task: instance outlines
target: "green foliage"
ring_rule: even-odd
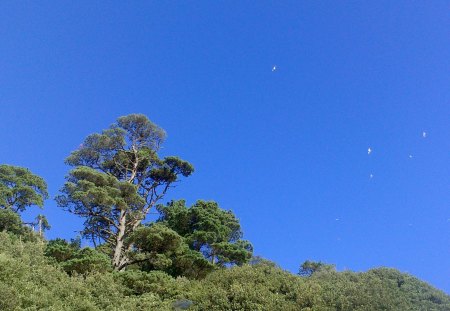
[[[48,241],[44,253],[47,256],[53,258],[56,262],[60,263],[69,260],[74,257],[75,253],[80,250],[80,245],[79,240],[75,240],[70,243],[63,239],[57,238],[58,239]]]
[[[192,310],[263,310],[299,310],[295,308],[295,302],[290,300],[291,292],[295,287],[296,277],[288,273],[276,268],[262,264],[253,266],[247,265],[226,269],[217,270],[209,275],[203,280],[195,284],[191,294],[187,297],[194,302]]]
[[[62,268],[71,275],[75,273],[80,274],[87,274],[95,272],[99,272],[101,273],[112,270],[111,262],[109,257],[102,253],[94,249],[86,247],[77,251],[76,251],[70,259],[61,263]]]
[[[174,231],[164,225],[158,224],[154,224],[147,227],[140,227],[134,232],[130,238],[134,246],[134,251],[129,255],[132,263],[139,263],[146,270],[163,270],[172,265],[172,258],[183,252],[184,241],[183,238]]]
[[[69,243],[62,240],[50,241],[47,246],[43,243],[24,242],[20,237],[0,231],[0,310],[53,310],[57,311],[74,310],[96,311],[101,310],[172,310],[176,307],[189,306],[188,310],[246,310],[250,311],[259,310],[304,310],[326,311],[337,310],[345,311],[380,310],[405,311],[450,311],[450,297],[413,277],[399,272],[393,269],[380,268],[361,273],[329,271],[325,273],[315,273],[306,278],[297,276],[282,270],[271,262],[260,258],[252,260],[250,264],[223,269],[217,269],[200,280],[189,280],[183,277],[174,278],[162,271],[153,271],[147,272],[130,269],[120,272],[111,272],[104,270],[87,272],[82,275],[75,273],[70,276],[59,265],[55,265],[44,252],[49,253],[49,249],[53,249],[53,254],[58,254],[53,261],[64,263],[71,260],[80,249],[78,242]],[[66,252],[73,255],[67,257]]]
[[[212,273],[202,280],[195,282],[187,298],[195,302],[191,310],[306,310],[329,311],[334,310],[347,311],[360,310],[390,310],[394,311],[427,310],[450,310],[450,297],[420,281],[415,278],[392,269],[381,268],[362,273],[327,271],[327,273],[317,273],[308,278],[298,277],[264,262],[253,265],[246,265],[229,269],[221,269]]]
[[[217,203],[212,201],[198,201],[191,207],[186,207],[184,200],[172,201],[166,205],[159,205],[157,208],[161,215],[159,221],[172,229],[185,238],[188,244],[191,249],[201,253],[213,264],[220,266],[224,266],[227,264],[235,264],[240,265],[248,261],[252,257],[253,248],[249,241],[241,240],[243,234],[238,220],[232,212],[220,209]]]
[[[48,259],[43,254],[44,245],[40,243],[24,242],[17,237],[0,232],[0,292],[2,299],[0,299],[0,310],[8,311],[25,310],[43,310],[64,311],[75,310],[79,311],[122,310],[170,310],[171,301],[164,302],[157,294],[147,293],[138,297],[129,295],[127,289],[110,273],[96,273],[83,276],[70,276],[56,266],[48,263]]]
[[[5,231],[20,235],[23,231],[23,227],[21,219],[19,215],[11,210],[7,209],[0,209],[0,231]]]
[[[79,240],[74,240],[70,243],[62,239],[57,239],[48,242],[44,251],[45,255],[55,260],[69,275],[78,274],[86,275],[95,272],[99,272],[101,273],[112,270],[109,257],[103,253],[97,250],[88,247],[80,248]]]
[[[181,254],[173,258],[173,265],[166,270],[170,275],[175,276],[184,276],[189,278],[193,278],[200,279],[204,277],[209,273],[215,269],[215,267],[212,263],[205,259],[203,255],[196,251],[192,250],[186,245],[183,250]]]
[[[120,283],[124,285],[131,295],[141,295],[147,293],[154,293],[164,299],[171,299],[181,295],[186,289],[184,288],[186,283],[189,282],[185,279],[175,279],[163,271],[155,271],[145,272],[143,271],[130,269],[119,273],[115,273],[115,277]]]
[[[213,266],[198,252],[191,250],[183,237],[173,230],[161,223],[155,223],[149,226],[144,226],[137,229],[130,238],[134,246],[133,250],[128,255],[130,259],[130,264],[134,264],[144,271],[162,270],[174,276],[184,276],[198,278],[203,276],[212,270]]]
[[[229,241],[224,242],[220,242],[212,244],[212,247],[218,259],[219,264],[231,263],[236,264],[242,264],[249,261],[252,255],[253,247],[249,241],[243,240],[239,240],[234,243],[230,243]]]
[[[28,206],[36,205],[42,208],[44,200],[48,198],[47,187],[46,183],[42,178],[31,173],[28,169],[20,167],[7,165],[0,165],[0,209],[10,209],[16,212],[23,212]]]

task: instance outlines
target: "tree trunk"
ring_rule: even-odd
[[[126,214],[124,210],[121,210],[120,214],[119,223],[119,230],[117,234],[116,243],[113,256],[113,259],[112,263],[115,270],[119,270],[123,268],[124,267],[122,267],[126,259],[127,258],[124,258],[123,250],[125,233],[126,225]]]
[[[42,226],[42,219],[40,216],[38,219],[38,228],[39,236],[42,237],[43,237]]]

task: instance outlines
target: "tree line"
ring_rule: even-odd
[[[244,239],[239,221],[232,211],[221,209],[216,202],[199,200],[189,207],[184,200],[163,201],[170,189],[194,172],[193,164],[174,156],[160,157],[158,153],[166,137],[165,131],[140,113],[121,117],[107,129],[87,136],[77,150],[71,152],[65,161],[71,168],[56,200],[59,207],[83,219],[83,229],[80,235],[70,240],[61,239],[45,240],[43,232],[51,228],[44,214],[39,214],[33,222],[22,222],[21,213],[31,206],[43,207],[49,197],[46,181],[25,168],[0,164],[0,298],[0,310],[209,310],[302,310],[306,311],[357,310],[450,310],[450,297],[415,278],[392,269],[380,268],[361,273],[346,271],[338,273],[333,265],[307,260],[300,265],[298,275],[294,275],[279,268],[275,263],[254,255],[252,243]],[[148,213],[158,213],[156,221],[148,221]],[[82,239],[90,242],[91,247],[82,247]]]

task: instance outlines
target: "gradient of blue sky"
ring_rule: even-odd
[[[411,273],[450,293],[450,259],[450,22],[448,1],[376,1],[368,2],[316,1],[152,2],[102,3],[91,1],[1,1],[0,9],[0,162],[27,167],[47,180],[52,197],[56,195],[68,170],[62,161],[89,134],[107,127],[119,116],[135,112],[143,113],[169,133],[162,153],[181,156],[194,164],[196,173],[177,187],[168,198],[185,198],[190,203],[198,199],[214,199],[224,208],[233,210],[241,220],[246,237],[254,243],[256,253],[279,263],[283,268],[296,272],[300,263],[307,259],[336,263],[338,269],[364,270],[380,266],[394,267]],[[59,209],[52,200],[48,200],[44,211],[53,226],[47,237],[74,237],[82,222]],[[374,150],[367,156],[367,147]]]

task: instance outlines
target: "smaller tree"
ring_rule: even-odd
[[[42,207],[44,200],[48,198],[47,186],[44,180],[40,177],[31,173],[28,169],[20,167],[7,165],[0,165],[0,209],[9,209],[15,212],[23,212],[28,207],[34,205]]]
[[[35,218],[34,226],[35,224],[35,229],[37,226],[37,230],[38,232],[40,237],[44,237],[43,236],[44,231],[49,230],[51,227],[47,219],[44,215],[40,214]]]
[[[232,212],[220,209],[217,203],[212,201],[207,202],[199,200],[190,208],[186,207],[184,200],[173,201],[166,205],[159,205],[157,208],[161,215],[159,222],[163,223],[170,228],[186,239],[186,241],[191,249],[203,254],[206,259],[213,265],[223,266],[227,264],[233,264],[240,265],[249,261],[252,255],[253,248],[250,242],[242,239],[243,234],[238,220]]]
[[[336,270],[334,265],[330,264],[326,264],[322,262],[317,262],[306,260],[308,261],[306,261],[300,265],[299,273],[298,273],[300,276],[309,277],[316,273],[321,272],[331,272]]]

